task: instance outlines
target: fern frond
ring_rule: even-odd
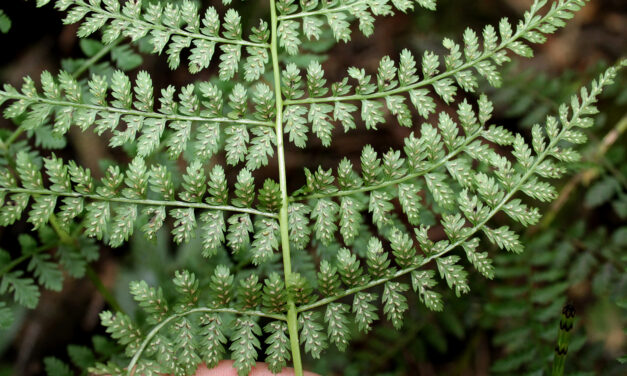
[[[0,249],[0,294],[11,294],[16,304],[27,308],[35,308],[39,301],[40,293],[40,286],[48,290],[61,291],[66,273],[75,278],[81,278],[85,275],[87,263],[95,260],[99,257],[98,249],[94,242],[82,236],[72,237],[70,242],[56,234],[48,225],[42,225],[38,230],[38,239],[26,234],[20,234],[17,238],[20,250],[19,257],[12,258],[8,252]],[[7,306],[5,302],[0,303],[0,326],[5,327],[12,323],[14,316],[13,307]]]
[[[3,275],[0,281],[0,294],[11,293],[14,295],[14,300],[21,305],[28,308],[35,308],[39,300],[40,293],[32,278],[23,277],[23,271],[12,271],[14,272],[7,273]]]
[[[252,102],[257,108],[251,119],[243,117],[249,104],[246,88],[237,84],[229,96],[229,105],[235,109],[226,114],[223,107],[223,93],[217,86],[206,82],[185,86],[175,100],[175,88],[170,86],[162,90],[159,98],[160,108],[155,112],[154,90],[151,76],[143,71],[139,72],[134,87],[127,75],[120,71],[115,71],[109,83],[105,77],[93,75],[84,89],[72,76],[62,71],[56,78],[44,70],[41,76],[43,95],[38,92],[32,79],[26,77],[20,91],[7,84],[0,93],[0,102],[12,102],[4,111],[5,118],[17,120],[24,116],[21,126],[24,130],[37,130],[53,119],[52,135],[64,136],[72,125],[78,126],[83,131],[95,125],[94,131],[99,135],[110,131],[109,147],[118,147],[129,144],[136,145],[138,157],[147,157],[162,147],[166,148],[170,158],[175,159],[188,149],[193,150],[198,159],[207,160],[224,148],[227,153],[227,163],[232,166],[244,160],[251,171],[268,164],[268,156],[273,156],[275,137],[271,120],[273,116],[272,106],[274,99],[268,95],[270,89],[263,83],[254,87]],[[249,127],[253,134],[252,141],[249,133]],[[196,140],[190,139],[195,132]]]
[[[135,158],[124,173],[116,166],[111,166],[99,184],[94,181],[89,170],[81,168],[74,163],[64,164],[62,160],[53,155],[44,159],[45,172],[52,184],[46,188],[43,184],[41,173],[28,154],[21,152],[17,158],[17,177],[5,168],[0,190],[4,194],[8,194],[9,199],[0,210],[0,219],[5,226],[20,218],[32,197],[32,208],[28,213],[28,220],[36,228],[46,225],[53,214],[57,214],[62,227],[68,228],[73,221],[82,217],[86,236],[105,240],[113,247],[121,246],[133,233],[138,221],[143,224],[140,228],[148,238],[153,238],[168,216],[174,219],[172,234],[177,243],[187,242],[193,237],[198,226],[203,230],[203,254],[210,257],[226,242],[236,253],[250,245],[249,232],[254,234],[252,245],[253,260],[257,265],[267,261],[279,247],[277,213],[251,208],[255,200],[254,181],[248,170],[243,169],[239,175],[231,205],[228,204],[225,188],[226,183],[222,168],[214,167],[207,193],[203,165],[197,160],[189,165],[178,194],[170,173],[162,166],[147,166],[142,158]],[[276,183],[269,182],[263,192],[263,203],[259,206],[267,206],[269,202],[276,202],[278,193],[273,188]]]
[[[510,60],[507,55],[508,51],[524,57],[531,57],[533,52],[526,42],[544,43],[546,36],[565,24],[563,20],[568,18],[585,4],[586,0],[569,0],[553,3],[547,13],[541,16],[539,12],[544,6],[547,0],[536,0],[514,30],[507,19],[502,19],[498,26],[499,36],[494,26],[487,26],[483,31],[483,51],[476,33],[468,28],[463,35],[463,47],[449,39],[443,40],[443,45],[450,53],[444,57],[444,68],[441,72],[441,58],[429,50],[424,53],[421,66],[417,66],[416,59],[409,50],[403,50],[397,67],[388,55],[380,61],[376,77],[366,74],[365,70],[352,67],[348,69],[348,77],[331,85],[331,96],[326,96],[328,89],[311,91],[311,87],[323,87],[326,81],[318,62],[312,61],[307,69],[308,96],[303,98],[304,92],[299,90],[301,83],[295,78],[301,74],[295,66],[288,66],[283,74],[291,79],[285,81],[283,91],[287,96],[285,102],[285,116],[290,126],[284,130],[298,147],[305,144],[308,127],[327,146],[330,142],[330,134],[334,127],[332,122],[340,122],[346,131],[355,127],[355,112],[360,111],[362,120],[367,129],[377,129],[378,124],[385,123],[384,106],[397,120],[401,126],[412,126],[412,121],[407,96],[420,115],[426,119],[435,111],[435,103],[428,86],[446,103],[453,103],[458,87],[467,92],[475,92],[478,87],[478,78],[482,77],[492,86],[499,87],[502,81],[497,67]],[[354,86],[348,83],[349,78],[357,82]],[[420,67],[422,71],[422,80],[417,72]],[[343,102],[359,102],[358,106]]]
[[[192,73],[196,73],[208,67],[217,48],[221,50],[220,61],[220,79],[229,80],[239,71],[238,67],[242,53],[244,47],[248,55],[244,64],[244,78],[249,81],[257,80],[265,69],[265,65],[269,62],[268,43],[269,33],[267,23],[260,21],[259,27],[251,30],[250,40],[243,40],[242,35],[241,18],[235,10],[230,9],[225,13],[222,23],[218,14],[214,7],[207,8],[201,18],[196,3],[187,0],[178,5],[170,3],[148,3],[144,8],[141,0],[134,0],[121,3],[117,0],[92,1],[80,0],[57,0],[54,5],[58,10],[67,12],[64,24],[81,23],[76,34],[82,38],[89,36],[99,30],[103,30],[102,41],[105,45],[112,43],[122,36],[130,38],[134,43],[147,36],[155,54],[166,51],[170,68],[175,70],[180,64],[180,54],[185,48],[190,50],[188,69]],[[38,6],[46,5],[50,0],[37,1]]]
[[[492,126],[487,129],[480,127],[486,124],[488,117],[477,123],[476,117],[469,122],[463,120],[463,115],[470,114],[474,117],[474,112],[465,100],[458,107],[462,128],[466,132],[465,136],[457,134],[457,124],[444,112],[440,113],[438,127],[443,133],[455,128],[453,140],[448,142],[442,142],[443,136],[438,133],[436,128],[423,122],[420,138],[416,138],[414,132],[405,138],[404,158],[400,158],[400,151],[391,151],[385,154],[382,161],[370,146],[364,147],[362,154],[362,177],[356,173],[348,161],[341,163],[337,169],[337,184],[332,185],[334,177],[327,178],[322,170],[308,176],[307,185],[290,198],[293,202],[330,197],[342,197],[384,189],[399,184],[399,192],[394,195],[405,196],[418,189],[412,181],[420,176],[425,176],[425,182],[434,195],[443,206],[450,206],[452,198],[449,190],[442,181],[442,175],[435,172],[444,167],[462,186],[471,186],[469,158],[476,158],[485,163],[496,157],[493,151],[479,141],[482,137],[489,140],[494,138],[495,129],[505,136],[500,139],[502,144],[508,145],[507,137],[512,137],[504,128]],[[487,112],[492,106],[484,95],[479,99],[479,112]],[[418,207],[414,208],[407,207],[403,209],[413,216]],[[408,204],[409,198],[404,197],[405,205],[418,205],[415,200]],[[376,167],[382,164],[384,169]]]
[[[297,54],[302,40],[300,29],[302,29],[302,35],[306,36],[308,40],[319,39],[323,33],[326,25],[331,31],[336,41],[348,42],[351,38],[351,22],[353,18],[359,21],[359,30],[366,36],[370,36],[374,30],[374,16],[394,16],[394,9],[406,13],[414,9],[414,3],[429,10],[435,10],[436,0],[384,0],[380,1],[358,0],[347,0],[328,2],[321,2],[317,0],[301,1],[300,4],[295,4],[295,0],[279,0],[277,5],[279,23],[278,28],[279,43],[285,49],[288,54],[293,55]]]
[[[564,142],[564,135],[579,128],[589,127],[592,121],[590,116],[596,113],[595,103],[603,88],[611,83],[618,69],[613,66],[591,83],[591,89],[582,88],[579,97],[573,96],[570,105],[560,105],[559,120],[549,116],[546,122],[547,141],[545,146],[532,152],[520,136],[516,136],[513,147],[516,160],[513,165],[506,159],[496,155],[486,158],[491,166],[490,174],[473,172],[472,184],[462,188],[458,197],[459,213],[443,216],[442,224],[448,239],[432,242],[427,235],[428,227],[424,226],[415,229],[416,238],[422,250],[422,255],[417,254],[411,239],[398,229],[387,235],[394,250],[395,263],[402,269],[381,277],[372,267],[374,280],[365,279],[357,283],[361,273],[356,255],[344,248],[338,255],[336,266],[341,278],[318,274],[327,286],[329,278],[341,280],[345,288],[326,293],[323,298],[315,302],[297,307],[301,313],[327,305],[325,319],[329,324],[329,329],[336,337],[336,344],[343,347],[345,311],[337,300],[379,285],[385,285],[384,294],[385,312],[395,326],[399,325],[401,314],[406,308],[405,298],[400,292],[408,289],[402,285],[391,284],[393,280],[407,274],[412,273],[412,284],[423,302],[431,309],[442,310],[442,304],[438,294],[429,290],[436,285],[432,271],[423,268],[434,261],[439,274],[458,295],[469,291],[465,268],[460,264],[461,258],[456,255],[446,255],[460,247],[464,249],[469,262],[485,275],[491,277],[494,270],[486,253],[477,253],[479,239],[475,237],[480,230],[487,234],[488,239],[499,247],[514,252],[520,252],[523,248],[518,236],[505,225],[494,230],[486,225],[497,213],[507,210],[516,219],[516,213],[528,213],[519,199],[514,198],[519,192],[528,193],[526,187],[539,184],[538,176],[551,178],[553,174],[545,174],[544,167],[560,154],[569,149]],[[530,212],[520,222],[527,223],[538,219],[536,212]],[[473,123],[464,122],[472,129],[481,133],[481,124],[472,125]],[[460,120],[471,115],[465,111],[460,111]],[[325,193],[320,200],[328,200],[334,193]],[[358,315],[355,320],[362,325],[363,318]],[[474,157],[475,151],[470,149],[469,155]],[[330,265],[324,265],[325,270],[330,270]],[[529,152],[516,152],[527,148]],[[542,144],[536,138],[535,145]]]
[[[240,374],[247,374],[257,359],[260,346],[261,329],[256,319],[261,317],[276,320],[266,326],[265,331],[271,334],[266,341],[270,346],[267,351],[268,359],[274,370],[282,368],[290,357],[287,346],[285,315],[259,310],[262,302],[261,296],[251,296],[248,289],[251,285],[259,293],[261,287],[255,274],[241,282],[238,295],[245,298],[238,302],[233,302],[231,294],[234,288],[234,278],[227,266],[220,265],[214,271],[210,296],[205,296],[200,292],[196,275],[186,270],[176,272],[173,282],[177,291],[177,298],[173,305],[165,299],[160,289],[151,288],[144,281],[131,283],[131,291],[143,310],[150,315],[153,327],[145,334],[132,324],[125,314],[105,312],[101,314],[102,323],[117,341],[125,347],[130,361],[127,369],[132,370],[137,366],[136,372],[143,368],[143,372],[170,373],[189,375],[194,373],[202,360],[210,367],[215,366],[226,354],[227,339],[223,326],[224,314],[233,314],[238,317],[230,324],[235,326],[230,338],[231,355]],[[265,306],[274,306],[270,302],[280,302],[282,298],[277,298],[276,291],[282,292],[280,284],[277,289],[266,289],[262,295]],[[280,280],[276,274],[265,280],[266,286],[272,286]],[[106,367],[96,367],[91,371],[108,372]],[[210,302],[209,306],[203,306],[203,302]]]
[[[56,358],[52,357],[48,357],[44,359],[44,366],[47,374],[53,376],[70,376],[73,374],[69,366],[60,360]]]
[[[318,170],[314,175],[307,172],[307,185],[299,190],[290,200],[315,202],[311,212],[311,219],[316,221],[313,227],[316,238],[323,242],[333,239],[338,228],[335,224],[337,212],[340,218],[340,232],[346,244],[351,245],[358,230],[360,215],[366,208],[372,215],[372,222],[380,228],[390,224],[390,214],[393,207],[392,200],[397,198],[410,223],[417,223],[417,213],[421,207],[418,192],[423,186],[429,191],[432,199],[440,208],[451,211],[455,202],[455,193],[450,186],[456,184],[469,188],[477,186],[482,190],[484,185],[474,181],[471,166],[473,158],[496,166],[499,156],[479,139],[491,137],[497,127],[484,128],[491,105],[484,96],[479,99],[479,109],[483,122],[479,123],[467,102],[462,102],[457,110],[466,136],[448,130],[457,129],[458,125],[445,113],[441,114],[439,124],[440,134],[437,129],[428,124],[423,124],[421,138],[416,138],[413,133],[405,139],[404,159],[399,151],[391,151],[385,154],[382,161],[370,146],[364,147],[362,155],[362,174],[358,175],[347,160],[342,161],[337,169],[337,179],[330,175],[331,171]],[[408,254],[403,256],[399,253],[397,257],[406,257],[408,261],[400,261],[402,267],[409,266],[413,257]],[[510,210],[527,213],[526,207],[518,205]],[[340,198],[340,205],[334,202],[332,198]],[[455,229],[451,229],[450,233],[460,233]],[[368,206],[360,204],[365,199]]]
[[[436,0],[270,0],[268,23],[262,20],[244,36],[239,12],[226,8],[222,16],[211,6],[200,13],[199,1],[55,0],[56,9],[66,12],[65,24],[77,23],[80,39],[101,32],[103,44],[88,41],[83,48],[90,57],[80,67],[75,61],[58,74],[41,73],[40,85],[27,76],[19,89],[7,84],[0,91],[0,104],[17,129],[0,143],[0,225],[11,226],[23,217],[40,239],[24,235],[17,237],[23,253],[15,259],[0,249],[0,293],[31,309],[38,303],[39,286],[59,291],[66,270],[72,277],[85,275],[87,262],[96,260],[95,240],[119,248],[140,231],[154,242],[168,231],[171,242],[219,261],[190,270],[175,271],[171,289],[133,281],[129,289],[140,310],[137,324],[125,313],[102,312],[101,322],[126,353],[106,363],[94,363],[95,357],[76,347],[69,352],[73,363],[99,374],[192,375],[203,361],[209,368],[230,357],[239,375],[249,374],[261,355],[276,374],[292,359],[295,375],[303,375],[300,345],[315,359],[331,344],[341,351],[348,349],[354,328],[368,334],[377,320],[385,317],[396,330],[408,322],[410,283],[418,298],[431,311],[445,311],[439,283],[458,296],[470,292],[469,264],[488,279],[500,276],[488,248],[522,253],[525,242],[515,229],[536,224],[541,216],[533,201],[546,202],[555,199],[558,191],[546,180],[559,178],[582,156],[570,145],[584,143],[598,96],[617,74],[613,66],[541,124],[530,127],[528,138],[490,122],[494,106],[479,90],[480,80],[498,88],[502,81],[500,69],[512,53],[528,58],[534,53],[529,44],[542,43],[588,1],[559,0],[546,7],[547,0],[536,0],[515,27],[506,19],[477,33],[468,28],[458,41],[443,39],[444,56],[426,50],[420,59],[405,48],[397,59],[382,57],[375,72],[352,66],[338,82],[328,82],[319,53],[335,42],[349,42],[353,26],[368,36],[373,32],[374,18],[412,10],[418,6],[433,10]],[[410,128],[402,146],[383,151],[366,144],[358,158],[343,158],[336,167],[304,168],[305,186],[289,194],[285,137],[300,149],[308,146],[311,132],[325,148],[331,145],[337,125],[348,132],[362,125],[369,131],[377,131],[393,117],[400,126]],[[79,76],[120,43],[121,55],[132,53],[125,41],[166,54],[170,69],[177,69],[185,55],[191,74],[214,67],[221,82],[207,81],[155,91],[150,74],[140,71],[134,78],[107,65],[83,81]],[[50,153],[43,157],[18,137],[34,138],[37,147],[59,148],[73,125],[84,131],[91,128],[113,148],[123,148],[129,163],[103,161],[103,175]],[[569,285],[562,282],[528,293],[530,303],[545,306],[538,315],[545,317]],[[278,180],[256,181],[263,167],[276,163]],[[60,375],[71,371],[64,363],[48,359],[46,366]],[[0,301],[0,326],[7,326],[12,314]],[[616,181],[592,190],[610,195],[617,191]],[[524,348],[517,361],[533,358],[536,350]],[[556,274],[534,274],[534,282],[556,279]],[[527,307],[508,306],[510,313],[525,315]],[[451,332],[459,336],[462,326],[452,318]],[[436,101],[457,105],[450,109],[437,110]],[[468,98],[457,101],[461,90],[475,94]],[[426,121],[416,125],[415,112]],[[511,218],[515,224],[494,220]],[[38,7],[52,0],[37,0]]]

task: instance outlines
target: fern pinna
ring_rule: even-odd
[[[151,239],[168,227],[174,244],[200,239],[198,253],[227,260],[208,277],[180,270],[173,280],[178,299],[168,302],[162,288],[135,281],[129,289],[148,319],[141,327],[123,313],[102,312],[100,321],[125,349],[125,358],[95,365],[91,371],[100,374],[193,374],[201,361],[211,368],[224,358],[232,358],[240,375],[247,375],[258,359],[264,358],[273,373],[292,363],[296,375],[303,375],[301,347],[315,359],[331,344],[344,351],[350,343],[350,320],[366,333],[382,315],[399,329],[408,306],[406,295],[412,288],[427,307],[438,312],[445,306],[436,288],[440,278],[458,295],[469,293],[466,262],[487,278],[494,277],[490,256],[481,250],[481,237],[512,253],[524,251],[518,236],[508,225],[494,225],[493,217],[502,212],[524,227],[537,223],[541,213],[530,201],[548,202],[556,197],[555,187],[542,179],[559,178],[579,155],[570,145],[585,142],[584,129],[593,125],[594,105],[603,88],[611,83],[620,64],[607,70],[552,116],[532,127],[530,145],[523,136],[491,123],[492,105],[486,95],[477,92],[480,79],[497,88],[501,82],[500,67],[510,60],[510,52],[528,58],[534,53],[528,43],[542,43],[585,4],[585,0],[535,1],[514,28],[508,19],[482,29],[481,36],[467,28],[460,41],[443,40],[444,56],[425,50],[419,58],[405,48],[398,57],[383,56],[375,73],[351,66],[344,79],[328,84],[320,59],[295,59],[302,52],[317,53],[307,42],[332,38],[338,43],[350,42],[354,27],[367,36],[374,32],[374,18],[417,9],[435,10],[435,0],[341,0],[321,1],[269,0],[267,17],[243,34],[240,14],[234,9],[199,8],[195,1],[166,2],[131,0],[57,0],[54,7],[66,13],[65,24],[80,23],[77,36],[84,38],[100,31],[102,43],[98,58],[120,43],[148,44],[154,53],[166,55],[171,70],[185,63],[190,73],[217,68],[217,78],[177,88],[169,85],[156,96],[150,74],[140,71],[132,78],[119,70],[82,77],[89,64],[73,72],[42,73],[37,83],[27,76],[20,90],[6,84],[0,93],[5,117],[19,125],[0,145],[5,155],[0,176],[0,224],[10,226],[24,215],[50,246],[38,249],[32,237],[23,237],[23,257],[8,262],[2,270],[1,293],[12,293],[17,302],[31,308],[37,304],[38,289],[33,278],[12,269],[25,260],[37,281],[48,288],[58,288],[62,275],[52,257],[67,270],[77,258],[81,267],[94,259],[93,238],[113,247],[121,246],[138,230]],[[334,133],[364,127],[371,132],[391,122],[412,129],[401,150],[391,149],[381,155],[369,144],[363,148],[358,168],[346,157],[334,168],[304,169],[305,186],[293,192],[288,192],[285,152],[287,142],[304,149],[314,136],[326,148],[332,143]],[[43,156],[17,140],[42,132],[61,140],[73,126],[96,132],[131,157],[128,165],[110,164],[100,180],[74,161],[64,161],[53,153]],[[254,181],[256,169],[277,165],[277,180]],[[317,271],[305,273],[315,262],[309,257],[296,268],[295,255],[314,249],[318,251]],[[439,100],[452,106],[452,111],[437,110]],[[442,228],[445,236],[435,239],[434,227]],[[52,1],[37,0],[38,7]],[[2,306],[3,318],[11,314]]]

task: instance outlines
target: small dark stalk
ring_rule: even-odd
[[[564,368],[566,356],[568,352],[568,347],[570,339],[570,335],[573,328],[575,312],[574,305],[568,304],[563,308],[560,322],[557,343],[555,349],[555,353],[553,365],[552,376],[562,376],[564,373]]]

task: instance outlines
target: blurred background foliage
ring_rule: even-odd
[[[409,296],[410,311],[400,332],[384,321],[367,335],[354,330],[352,347],[344,353],[331,350],[319,361],[306,360],[310,369],[322,375],[425,375],[546,374],[550,368],[562,305],[569,300],[578,311],[566,367],[568,375],[625,375],[627,291],[627,117],[627,76],[624,69],[618,83],[604,94],[596,124],[587,135],[590,140],[583,151],[584,161],[572,166],[570,176],[563,181],[559,199],[546,209],[545,220],[525,233],[526,252],[520,255],[490,253],[495,256],[496,277],[492,281],[473,274],[470,294],[457,298],[445,290],[446,312],[428,312],[413,294]],[[0,232],[0,266],[27,270],[26,259],[18,255],[45,254],[53,249],[65,269],[63,282],[41,288],[40,302],[34,310],[13,309],[14,323],[0,333],[0,375],[42,375],[47,370],[62,374],[81,371],[96,361],[102,361],[119,351],[99,326],[98,313],[106,307],[122,310],[143,321],[128,291],[128,282],[141,279],[164,288],[165,297],[174,295],[167,287],[175,269],[187,268],[199,275],[209,275],[218,263],[232,263],[225,253],[210,259],[202,259],[195,241],[176,248],[162,231],[154,244],[137,235],[128,245],[114,250],[81,238],[78,247],[63,246],[45,228],[33,235],[14,236],[29,231],[30,226],[22,221]],[[508,65],[502,89],[486,89],[495,105],[494,122],[529,136],[530,128],[627,50],[627,10],[623,0],[592,0],[567,27],[535,51],[537,58]],[[19,85],[24,75],[38,76],[41,70],[77,72],[89,58],[98,61],[86,73],[110,74],[117,68],[134,75],[140,68],[152,73],[156,90],[171,84],[179,86],[197,80],[210,80],[212,69],[191,77],[185,68],[170,72],[164,59],[141,53],[146,46],[135,49],[123,43],[106,49],[96,40],[78,40],[75,26],[62,26],[59,15],[50,6],[37,9],[27,1],[1,2],[0,37],[4,52],[0,57],[0,81]],[[443,37],[459,38],[466,25],[477,29],[504,16],[514,19],[531,4],[531,0],[438,0],[438,11],[396,16],[378,20],[375,34],[369,39],[356,32],[351,43],[337,45],[326,35],[316,49],[327,54],[323,64],[330,80],[335,80],[348,67],[354,65],[375,71],[381,55],[395,56],[406,46],[419,53],[428,48],[439,52]],[[357,159],[363,144],[372,144],[378,151],[401,145],[403,135],[397,126],[374,133],[363,130],[347,135],[338,132],[331,149],[309,148],[306,154],[290,145],[286,157],[291,189],[303,184],[301,167],[327,166],[345,156]],[[100,175],[112,160],[129,161],[123,153],[113,154],[96,135],[72,130],[66,139],[57,139],[44,129],[19,140],[34,149],[51,149],[66,159],[74,159]],[[252,0],[233,5],[241,12],[245,30],[267,11],[265,2],[250,6]],[[305,260],[324,258],[313,249],[296,255],[293,268],[306,276]],[[4,140],[16,126],[1,119],[0,135]],[[271,163],[259,171],[259,177],[272,176],[277,167]],[[306,66],[312,56],[300,55],[292,58],[296,64]],[[1,297],[0,310],[12,309],[9,298]],[[281,268],[278,257],[266,270]]]

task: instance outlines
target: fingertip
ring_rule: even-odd
[[[234,361],[230,360],[224,360],[219,362],[217,366],[210,369],[204,364],[200,364],[197,370],[195,376],[238,376],[237,370],[234,367]],[[294,372],[293,368],[284,368],[280,373],[276,374],[272,373],[268,368],[267,364],[261,362],[255,364],[248,376],[294,376]],[[320,376],[314,373],[305,371],[303,376]]]
[[[250,376],[294,376],[294,372],[293,368],[283,368],[280,372],[275,374],[269,370],[267,364],[261,362],[256,364],[249,375]],[[305,371],[303,376],[320,376],[311,372]]]
[[[234,362],[231,360],[224,360],[220,361],[216,367],[210,369],[204,364],[199,365],[197,370],[195,376],[237,376],[237,370],[233,367]]]

